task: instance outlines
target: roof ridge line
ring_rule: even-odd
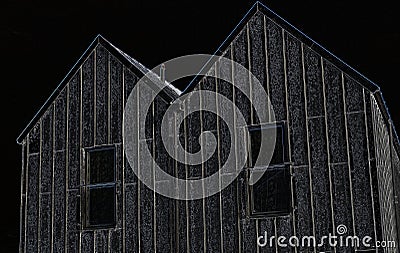
[[[145,75],[151,74],[156,76],[157,78],[161,80],[161,78],[154,70],[153,72],[154,68],[152,69],[147,68],[147,67],[137,60],[117,47],[112,43],[99,34],[98,36],[107,43],[111,46],[116,50],[124,57],[130,62]],[[169,82],[165,80],[164,83],[164,85],[168,86],[170,88],[179,95],[183,92],[175,86]]]
[[[64,84],[69,76],[73,74],[72,72],[76,72],[77,70],[75,69],[78,65],[83,59],[86,54],[90,51],[92,47],[95,47],[95,44],[99,44],[99,39],[104,37],[101,36],[103,35],[98,34],[84,51],[78,59],[59,83],[50,95],[45,101],[34,116],[29,122],[26,127],[22,130],[21,134],[18,136],[16,140],[18,144],[22,144],[22,140],[23,136],[25,136],[30,128],[35,122],[41,112],[47,108],[48,106],[52,101],[58,95],[57,93],[61,92],[62,88],[61,88]]]
[[[98,45],[102,45],[108,52],[119,60],[124,65],[129,69],[139,75],[143,75],[152,74],[159,78],[159,76],[153,71],[146,67],[141,63],[127,54],[123,51],[114,45],[99,33],[96,36],[89,45],[75,62],[63,78],[42,105],[33,117],[19,135],[16,140],[17,144],[22,144],[23,139],[25,138],[31,129],[41,116],[45,113],[47,109],[65,87],[73,76],[79,69],[93,50],[95,50]],[[178,95],[180,95],[181,91],[170,83],[166,82],[165,81],[165,85]]]
[[[212,55],[214,56],[218,55],[217,54],[225,44],[234,34],[237,31],[244,21],[246,21],[248,17],[249,17],[254,13],[251,13],[255,10],[258,11],[258,4],[261,2],[257,1],[250,7],[250,8],[236,25],[231,31],[228,35],[218,47]],[[182,91],[182,94],[186,92],[193,84],[196,80],[198,76],[210,62],[212,58],[212,56],[203,66],[196,75]]]
[[[357,70],[353,67],[337,56],[329,50],[316,41],[296,27],[289,22],[285,19],[260,1],[257,1],[257,6],[259,5],[266,10],[272,14],[285,24],[287,25],[303,36],[311,42],[313,44],[309,47],[311,48],[315,45],[320,48],[335,59],[336,60],[337,60],[351,70],[370,83],[376,87],[374,88],[380,89],[380,86]],[[262,9],[259,11],[263,11]]]
[[[234,40],[233,35],[238,32],[241,27],[245,21],[250,19],[253,15],[259,11],[271,20],[277,25],[282,28],[287,32],[291,34],[298,39],[303,43],[312,49],[325,58],[335,65],[340,68],[345,68],[341,71],[345,72],[345,69],[350,72],[352,72],[357,76],[367,82],[371,87],[366,86],[359,81],[358,82],[370,91],[374,91],[381,88],[376,83],[364,75],[334,54],[326,48],[306,34],[264,4],[260,1],[255,1],[255,2],[231,31],[228,35],[218,47],[213,54],[213,55],[217,56],[223,46],[228,46],[227,43],[228,41],[232,42]],[[183,90],[182,93],[186,92],[193,86],[199,75],[209,63],[211,61],[207,61],[197,74],[189,83]],[[293,30],[298,36],[292,33]],[[352,77],[355,79],[355,76]]]

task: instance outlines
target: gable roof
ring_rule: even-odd
[[[379,86],[374,82],[365,76],[335,55],[291,24],[272,10],[257,0],[235,27],[217,49],[214,53],[215,56],[223,55],[224,52],[235,39],[253,16],[259,11],[287,32],[289,33],[322,57],[334,65],[372,93],[373,94],[387,125],[388,129],[392,131],[394,140],[394,145],[399,155],[400,155],[400,141],[395,128]],[[207,68],[211,67],[210,61],[206,62],[202,68],[182,92],[182,94],[190,92],[204,76],[200,74],[207,72]]]
[[[375,83],[343,61],[321,45],[302,32],[269,8],[257,0],[236,26],[221,44],[214,53],[214,55],[221,55],[233,41],[251,18],[259,11],[302,42],[304,44],[312,49],[321,56],[332,63],[344,72],[352,77],[356,81],[370,91],[374,96],[382,113],[388,128],[392,131],[394,139],[394,144],[398,153],[400,154],[400,142],[388,109],[379,86]],[[119,59],[126,67],[139,76],[150,73],[154,76],[157,76],[143,65],[113,45],[99,34],[62,81],[22,132],[17,139],[17,143],[20,144],[38,120],[60,93],[94,48],[99,44],[105,47],[108,51]],[[165,89],[168,96],[174,99],[179,95],[187,93],[195,87],[202,77],[199,75],[194,78],[182,92],[171,84],[164,82],[169,89]],[[199,72],[200,74],[209,65],[208,61]]]
[[[299,40],[305,45],[309,47],[325,59],[329,61],[344,72],[348,74],[356,81],[372,92],[379,90],[379,86],[371,80],[353,68],[328,50],[305,34],[262,3],[257,0],[235,27],[212,55],[221,55],[235,39],[253,16],[258,12],[260,12],[273,21],[279,26]],[[197,83],[201,78],[201,76],[196,76],[182,92],[184,93],[190,91]],[[204,72],[205,67],[210,66],[208,61],[198,73]]]
[[[79,69],[95,48],[99,45],[103,46],[106,50],[115,57],[127,68],[140,78],[145,75],[150,75],[150,78],[158,78],[158,76],[139,62],[131,57],[115,46],[99,34],[96,37],[78,60],[63,79],[57,87],[28,124],[17,138],[17,143],[21,144],[23,140],[41,117],[55,100],[64,88]],[[181,94],[181,91],[173,86],[167,82],[165,82],[167,89],[162,89],[166,96],[163,96],[164,99],[167,95],[170,99],[174,99]]]

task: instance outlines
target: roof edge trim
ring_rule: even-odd
[[[100,38],[102,38],[102,37],[99,33],[95,38],[90,44],[84,52],[79,58],[68,72],[66,75],[57,86],[56,88],[47,99],[44,104],[40,107],[38,111],[32,119],[30,120],[28,124],[23,130],[17,138],[16,140],[17,144],[21,145],[23,140],[27,135],[30,130],[36,122],[37,120],[44,112],[53,101],[59,94],[64,87],[67,81],[75,74],[78,69],[79,65],[84,62],[84,59],[86,59],[90,51],[92,51],[96,46],[99,42]]]
[[[61,81],[47,99],[27,125],[22,131],[16,140],[17,144],[22,145],[24,139],[28,134],[32,128],[43,115],[50,105],[57,97],[60,93],[65,87],[73,76],[79,69],[93,50],[100,44],[122,63],[125,67],[131,71],[139,77],[143,76],[147,74],[151,71],[139,62],[128,55],[108,41],[102,35],[98,34],[95,38],[90,44]],[[168,87],[175,92],[178,93],[178,90],[170,84],[168,84]],[[166,96],[170,97],[172,99],[176,99],[170,93],[165,92]]]
[[[320,44],[304,33],[279,15],[275,12],[259,1],[256,1],[239,22],[233,29],[222,43],[218,47],[213,55],[221,55],[224,51],[229,46],[251,18],[259,11],[285,30],[298,39],[304,44],[312,49],[324,58],[332,63],[344,72],[348,74],[366,88],[372,92],[379,90],[379,86],[374,82],[349,65]],[[188,91],[199,82],[201,78],[197,74],[183,90],[182,93],[190,92]],[[209,60],[201,69],[199,72],[200,74],[209,63]]]

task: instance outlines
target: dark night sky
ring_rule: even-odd
[[[47,1],[5,0],[0,9],[0,22],[2,107],[2,131],[6,141],[2,153],[4,174],[1,186],[3,219],[0,219],[0,252],[13,252],[17,250],[19,228],[20,173],[21,161],[20,149],[15,140],[18,135],[95,37],[99,33],[147,67],[151,68],[168,59],[181,55],[199,53],[213,53],[219,45],[245,14],[255,1],[197,1],[167,0],[158,2],[141,0],[132,1],[126,0],[109,1],[103,0],[63,1]],[[396,91],[398,71],[400,64],[400,34],[398,14],[393,2],[387,3],[383,1],[358,4],[347,1],[299,1],[295,4],[280,0],[271,0],[262,2],[353,67],[378,84],[381,88],[395,124],[400,130],[400,117]]]

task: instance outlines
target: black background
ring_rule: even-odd
[[[20,148],[15,142],[16,138],[99,32],[114,44],[149,68],[173,57],[197,53],[213,53],[252,5],[255,1],[195,1],[167,0],[158,2],[141,0],[131,1],[126,0],[110,1],[103,0],[63,1],[42,1],[6,0],[1,3],[0,11],[1,79],[1,123],[3,140],[2,151],[1,203],[0,236],[0,252],[15,252],[18,248],[21,157]],[[380,86],[397,129],[400,129],[400,120],[397,90],[400,61],[400,34],[398,12],[394,2],[371,2],[365,1],[361,4],[348,1],[298,1],[294,3],[280,0],[272,0],[263,2],[291,23]]]

